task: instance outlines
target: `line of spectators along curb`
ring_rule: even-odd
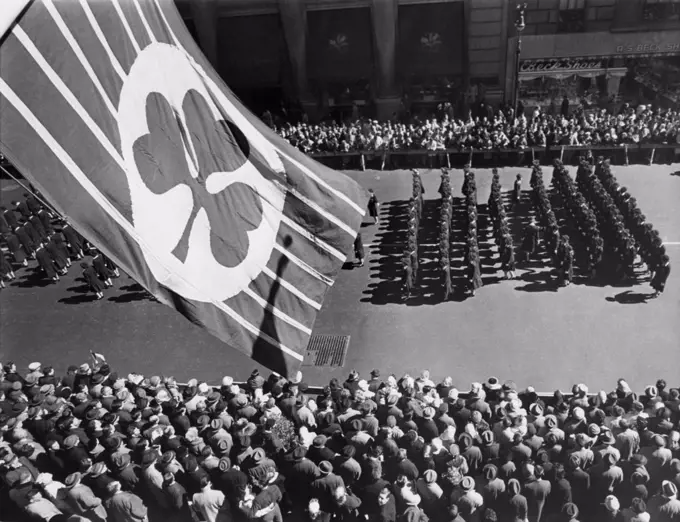
[[[446,114],[441,117],[407,123],[361,119],[350,123],[292,124],[277,127],[276,131],[292,145],[309,154],[327,152],[425,150],[434,152],[449,149],[476,149],[480,150],[511,149],[567,145],[608,146],[643,143],[676,144],[680,127],[680,111],[654,109],[643,104],[634,109],[625,103],[617,114],[603,110],[587,113],[582,110],[553,115],[537,110],[530,114],[522,114],[516,119],[511,118],[508,111],[491,112],[485,117],[470,117],[466,120],[456,119]]]
[[[192,379],[182,392],[173,378],[117,375],[102,357],[95,357],[95,365],[71,366],[62,379],[36,361],[23,376],[12,363],[5,364],[0,379],[0,479],[3,516],[57,522],[65,520],[128,521],[157,520],[265,520],[425,522],[608,520],[645,522],[678,520],[680,476],[680,391],[661,380],[637,396],[622,378],[614,391],[589,395],[585,384],[574,385],[571,398],[558,391],[549,405],[531,388],[520,391],[511,380],[501,385],[496,378],[472,384],[466,400],[448,377],[440,383],[433,382],[426,370],[419,377],[383,378],[376,369],[366,381],[354,370],[343,383],[334,378],[315,398],[308,398],[301,372],[288,381],[274,374],[265,380],[256,370],[241,387],[225,376],[219,391]]]

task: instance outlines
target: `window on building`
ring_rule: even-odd
[[[565,33],[572,33],[583,32],[585,29],[585,17],[586,0],[560,0],[558,22],[558,32]]]
[[[646,0],[643,11],[643,16],[646,21],[680,21],[680,0]]]

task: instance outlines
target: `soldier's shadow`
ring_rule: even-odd
[[[651,294],[638,293],[631,290],[626,290],[628,291],[621,292],[613,296],[607,297],[604,299],[608,302],[615,302],[621,304],[647,304],[651,296]]]
[[[92,302],[97,300],[96,295],[89,293],[81,293],[79,294],[59,299],[58,302],[63,304],[74,305],[82,304]]]

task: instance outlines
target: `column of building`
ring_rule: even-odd
[[[398,12],[398,0],[372,0],[371,11],[375,45],[375,69],[377,76],[375,83],[377,90],[375,99],[378,120],[390,119],[393,114],[399,111],[401,100],[396,87],[396,56]]]

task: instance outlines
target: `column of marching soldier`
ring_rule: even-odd
[[[620,186],[611,172],[609,162],[599,158],[595,169],[585,160],[581,161],[575,182],[559,159],[555,164],[552,181],[553,188],[562,200],[566,214],[578,232],[585,247],[586,272],[592,278],[613,275],[621,280],[635,278],[635,265],[638,255],[651,274],[652,297],[656,297],[663,291],[670,272],[670,263],[658,231],[649,223],[626,188]],[[538,221],[534,219],[525,227],[517,259],[519,263],[528,261],[539,252],[539,237],[543,236],[544,248],[551,260],[560,285],[565,287],[572,282],[575,254],[569,235],[560,233],[558,222],[552,208],[540,165],[536,161],[531,174],[532,202]],[[474,174],[466,165],[464,172],[463,194],[465,198],[464,228],[466,232],[464,259],[467,293],[472,296],[482,284],[477,236],[477,195]],[[499,173],[494,168],[488,207],[501,264],[506,279],[515,278],[515,251],[503,201]],[[439,238],[440,269],[444,300],[448,300],[453,291],[451,272],[451,231],[453,215],[453,201],[450,177],[448,169],[443,169],[439,191],[442,197]],[[413,169],[413,196],[410,201],[407,249],[404,258],[404,297],[409,298],[416,279],[418,262],[418,228],[422,211],[423,186],[418,172]],[[521,176],[517,175],[513,193],[513,208],[521,196]]]
[[[451,252],[450,231],[452,224],[453,199],[449,173],[447,169],[441,169],[441,181],[439,191],[441,198],[439,242],[440,263],[442,286],[444,293],[444,301],[448,300],[453,290],[451,276],[450,254]]]
[[[499,250],[499,255],[502,269],[506,279],[514,279],[516,276],[515,272],[516,264],[513,239],[510,231],[501,189],[500,176],[498,170],[494,168],[492,174],[492,181],[490,194],[487,206],[490,218],[492,222],[494,238]],[[521,187],[521,176],[518,178],[520,182],[519,186]]]
[[[103,298],[104,289],[113,285],[111,279],[119,276],[119,271],[112,261],[93,247],[73,228],[69,222],[41,204],[40,200],[32,194],[23,193],[24,201],[12,201],[12,208],[0,207],[0,247],[5,247],[0,249],[0,288],[5,288],[5,280],[16,280],[14,265],[27,267],[29,258],[37,261],[38,273],[56,283],[62,275],[66,275],[73,259],[82,260],[87,253],[92,256],[92,264],[85,261],[80,263],[84,278],[97,299]]]
[[[659,233],[646,218],[637,205],[635,198],[630,195],[625,187],[620,186],[611,172],[609,162],[599,157],[595,169],[587,161],[580,161],[575,184],[565,167],[558,161],[553,172],[553,183],[568,207],[569,212],[586,244],[588,271],[592,277],[605,275],[614,277],[619,280],[637,280],[635,268],[638,255],[651,274],[650,282],[656,298],[663,291],[670,272],[670,262]]]
[[[411,291],[417,279],[418,271],[418,235],[419,225],[422,217],[423,201],[425,190],[419,173],[416,169],[412,169],[412,194],[408,204],[408,219],[406,245],[405,251],[402,260],[404,267],[404,273],[402,281],[403,295],[404,299],[410,298]]]

